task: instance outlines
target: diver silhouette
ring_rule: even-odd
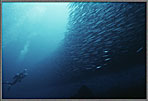
[[[20,73],[18,73],[13,77],[13,81],[12,82],[8,82],[8,81],[2,84],[8,84],[8,91],[9,91],[11,87],[17,83],[22,81],[22,79],[28,75],[27,73],[27,69],[24,69],[24,71]]]
[[[82,85],[76,94],[70,98],[79,99],[85,99],[83,98],[87,99],[94,98],[94,94],[93,93],[87,86],[83,85]]]

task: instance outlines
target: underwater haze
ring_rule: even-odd
[[[23,86],[21,83],[12,88],[12,93],[11,91],[7,93],[3,93],[3,97],[9,98],[9,96],[12,97],[17,95],[19,97],[17,94],[20,92],[18,91],[21,86],[22,90],[22,94],[26,88],[24,85],[24,83],[27,87],[27,83],[24,82],[33,82],[32,79],[29,80],[35,72],[40,72],[41,67],[35,66],[40,62],[51,55],[57,48],[60,44],[60,43],[64,38],[64,34],[66,30],[66,26],[68,17],[67,3],[3,3],[2,6],[2,26],[3,24],[2,31],[3,29],[2,36],[2,51],[3,57],[2,55],[3,61],[3,82],[11,80],[11,79],[16,73],[21,72],[24,68],[28,69],[29,76],[23,81]],[[29,87],[29,88],[38,84],[33,84],[33,85]],[[39,74],[41,77],[42,78],[42,74]],[[3,89],[3,92],[5,92],[5,89]],[[16,94],[13,92],[14,90]],[[37,81],[40,82],[40,80]],[[49,67],[52,68],[54,67]]]
[[[3,2],[2,5],[2,99],[29,99],[38,98],[42,99],[59,98],[76,98],[80,99],[87,98],[97,98],[104,99],[108,98],[112,99],[116,98],[120,99],[124,98],[129,99],[146,98],[146,3],[121,3],[77,2],[57,2],[41,3],[37,2],[31,3],[24,2],[9,3]]]

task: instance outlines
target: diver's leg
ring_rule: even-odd
[[[12,84],[8,85],[8,89],[6,90],[10,91],[12,85],[10,85]]]

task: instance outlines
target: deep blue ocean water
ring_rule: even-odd
[[[2,3],[2,82],[4,83],[8,81],[11,82],[16,74],[21,72],[26,68],[28,75],[19,82],[12,86],[8,92],[8,85],[3,83],[2,90],[3,98],[70,98],[76,94],[81,86],[86,85],[93,93],[95,97],[94,98],[145,98],[145,40],[146,35],[145,22],[145,3],[70,3],[72,4],[61,2],[55,3]]]
[[[45,77],[42,76],[42,68],[44,67],[39,67],[38,64],[45,59],[51,55],[57,48],[60,44],[64,37],[64,34],[66,30],[66,26],[68,17],[68,13],[67,4],[69,3],[3,3],[2,6],[2,26],[3,24],[2,31],[3,29],[2,36],[2,43],[3,73],[3,82],[7,81],[11,81],[13,76],[17,73],[22,72],[25,67],[28,71],[28,77],[27,77],[20,83],[12,88],[12,91],[4,93],[3,97],[13,97],[13,94],[18,96],[20,96],[12,92],[14,91],[19,92],[19,87],[23,88],[21,92],[25,92],[24,90],[30,89],[30,91],[32,87],[36,87],[34,88],[39,87],[37,82],[33,84],[33,78],[38,80],[38,82],[42,82],[39,80]],[[41,76],[36,78],[36,77],[32,75],[36,75],[34,74]],[[3,92],[5,92],[5,87],[3,87]],[[51,71],[54,67],[50,67]],[[26,83],[29,82],[31,83]]]

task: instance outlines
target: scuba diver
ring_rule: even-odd
[[[17,83],[22,81],[22,79],[28,75],[27,73],[27,69],[24,69],[24,71],[20,73],[18,73],[13,77],[13,81],[12,82],[8,82],[8,81],[5,83],[2,84],[8,84],[8,91],[9,91],[11,87]]]

